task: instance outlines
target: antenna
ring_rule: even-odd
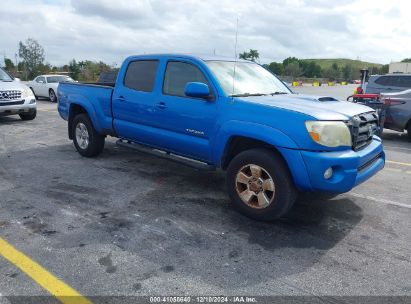
[[[235,55],[234,60],[233,77],[232,95],[234,95],[235,85],[236,66],[237,58],[237,50],[238,34],[238,30],[239,18],[237,14],[236,25],[235,43],[234,55]],[[234,98],[233,96],[232,99]]]

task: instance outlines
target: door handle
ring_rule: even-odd
[[[167,107],[167,105],[163,102],[161,102],[156,105],[159,109],[166,109]]]
[[[122,102],[123,102],[127,99],[125,99],[124,96],[119,96],[117,99]]]

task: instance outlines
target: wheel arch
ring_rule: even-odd
[[[80,104],[72,103],[71,105],[70,103],[68,122],[68,135],[69,139],[73,139],[72,128],[73,121],[75,117],[79,114],[87,114],[87,116],[91,119],[89,114],[85,108],[81,105]]]

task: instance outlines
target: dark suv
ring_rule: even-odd
[[[366,87],[366,93],[373,93],[377,94],[403,91],[411,88],[411,74],[388,74],[386,75],[374,75],[370,76],[368,83]]]

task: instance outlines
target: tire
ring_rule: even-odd
[[[293,205],[297,196],[297,191],[295,187],[290,173],[282,158],[273,151],[267,149],[259,148],[245,151],[235,156],[230,163],[227,170],[227,187],[229,196],[234,207],[240,212],[250,218],[262,221],[271,221],[279,218],[287,213]]]
[[[49,97],[50,101],[55,103],[56,101],[57,103],[57,97],[53,89],[50,89],[49,92]]]
[[[411,120],[409,123],[408,121],[407,133],[409,141],[411,141]]]
[[[73,137],[73,142],[78,152],[83,156],[88,157],[92,157],[96,156],[101,153],[104,147],[105,141],[105,136],[98,133],[93,126],[87,114],[80,114],[75,116],[73,120],[71,133]]]
[[[25,121],[32,120],[34,120],[36,116],[36,110],[34,110],[34,111],[26,113],[19,114],[20,118]]]

